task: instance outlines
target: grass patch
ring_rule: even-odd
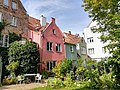
[[[35,88],[31,90],[71,90],[73,89],[63,88],[55,89],[48,87],[38,87],[40,88]]]

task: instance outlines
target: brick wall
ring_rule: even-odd
[[[28,16],[25,9],[24,8],[21,2],[20,1],[20,0],[8,0],[8,6],[5,6],[4,4],[4,0],[0,0],[0,12],[2,12],[2,19],[4,19],[9,23],[11,23],[13,16],[17,18],[17,21],[16,26],[14,26],[10,25],[5,28],[5,30],[3,30],[4,35],[5,34],[8,34],[8,32],[14,32],[19,35],[21,34],[23,38],[24,37],[27,38],[28,28],[27,24],[28,26]],[[16,10],[12,9],[12,2],[14,1],[16,4]]]

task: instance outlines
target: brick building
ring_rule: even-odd
[[[2,42],[3,42],[2,46],[4,47],[8,47],[9,45],[9,32],[13,32],[17,34],[23,36],[21,37],[27,38],[28,26],[28,16],[25,9],[22,4],[20,0],[0,0],[0,21],[1,23],[2,19],[6,20],[7,23],[9,23],[11,24],[6,27],[5,28],[2,33],[3,35],[3,37]]]
[[[29,31],[28,36],[30,40],[37,43],[38,45],[39,50],[40,54],[40,71],[43,70],[51,71],[54,66],[62,60],[66,59],[65,58],[64,42],[63,37],[64,37],[62,32],[58,26],[56,25],[55,18],[51,18],[50,24],[46,22],[46,17],[42,16],[41,16],[40,20],[36,19],[32,17],[29,17]]]

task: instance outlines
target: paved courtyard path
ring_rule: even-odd
[[[4,86],[0,87],[0,90],[30,90],[34,88],[41,87],[47,86],[46,85],[46,83],[32,83],[28,84],[20,84],[12,85]]]

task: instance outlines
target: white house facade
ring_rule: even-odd
[[[93,59],[99,61],[102,59],[103,59],[109,56],[109,53],[107,52],[105,52],[104,48],[102,48],[108,44],[109,43],[105,43],[101,42],[100,38],[101,34],[99,33],[93,33],[91,29],[93,27],[97,25],[97,23],[92,21],[88,26],[88,27],[84,29],[84,37],[87,44],[87,54]]]

